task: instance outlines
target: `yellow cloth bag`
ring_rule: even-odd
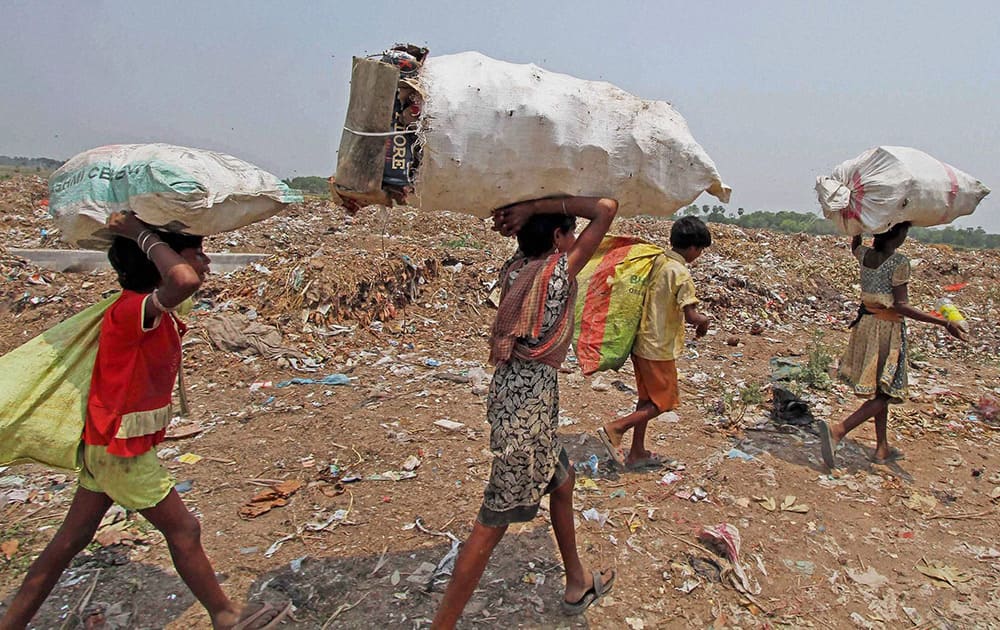
[[[618,370],[629,357],[643,313],[643,306],[655,258],[665,253],[662,248],[634,237],[609,235],[604,238],[594,255],[577,276],[578,291],[575,307],[575,352],[584,375],[603,370]]]
[[[97,352],[100,327],[105,310],[118,298],[117,293],[60,323],[0,358],[0,465],[15,463],[35,462],[67,470],[80,470],[82,461],[82,438],[91,379]]]

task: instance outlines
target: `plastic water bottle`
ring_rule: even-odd
[[[964,317],[958,308],[953,304],[949,298],[945,297],[938,300],[936,304],[936,310],[945,319],[958,325],[963,331],[967,331],[968,325]]]

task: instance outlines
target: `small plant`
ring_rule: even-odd
[[[826,390],[831,388],[832,382],[829,373],[830,368],[833,362],[833,357],[828,347],[822,343],[820,333],[815,333],[807,351],[808,361],[799,379],[805,384],[815,389]]]
[[[473,239],[471,235],[466,234],[458,238],[443,242],[441,246],[448,248],[467,248],[480,250],[484,248],[485,244]]]
[[[763,404],[764,399],[763,386],[759,381],[746,384],[743,388],[740,389],[739,398],[742,403],[747,406]]]

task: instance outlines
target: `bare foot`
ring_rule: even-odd
[[[217,616],[213,616],[213,628],[220,630],[253,630],[265,627],[280,621],[288,615],[291,609],[292,603],[290,602],[280,607],[265,602],[247,605],[238,615],[233,611],[227,610]]]

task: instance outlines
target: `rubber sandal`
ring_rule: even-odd
[[[830,469],[835,468],[834,446],[831,433],[828,424],[824,421],[820,421],[818,424],[822,457],[824,464]]]
[[[890,449],[890,453],[888,457],[884,458],[873,457],[872,462],[879,465],[886,465],[894,462],[906,460],[905,454],[899,450],[894,448]]]
[[[580,599],[575,602],[562,601],[562,606],[563,612],[567,615],[578,615],[583,613],[593,604],[606,594],[610,592],[616,577],[616,570],[612,569],[610,577],[606,581],[602,581],[602,572],[598,570],[592,570],[593,585]]]
[[[597,435],[606,449],[612,460],[621,468],[625,468],[625,457],[620,448],[614,446],[603,426],[597,430]]]
[[[651,452],[650,456],[632,463],[626,463],[625,468],[627,471],[636,472],[657,470],[673,462],[673,460]]]

